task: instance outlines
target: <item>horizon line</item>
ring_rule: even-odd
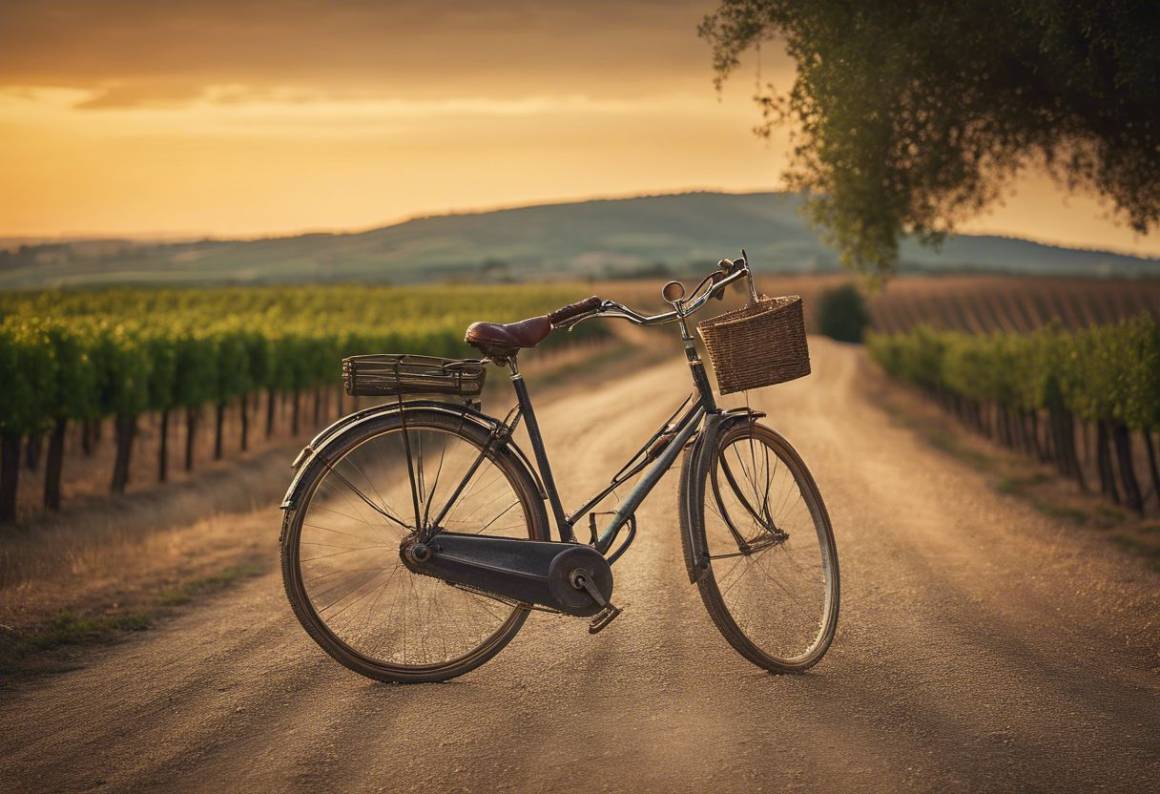
[[[777,195],[800,195],[800,191],[762,188],[746,190],[730,190],[708,187],[689,187],[676,190],[644,191],[629,193],[610,193],[493,205],[471,206],[411,214],[365,226],[343,227],[307,227],[301,229],[233,236],[202,232],[136,232],[125,234],[93,232],[64,232],[48,235],[0,233],[0,241],[29,240],[34,245],[91,242],[117,242],[175,244],[202,242],[245,243],[323,235],[336,236],[365,234],[423,220],[481,215],[526,209],[598,202],[608,202],[707,194],[732,196]],[[1160,251],[1153,254],[1142,254],[1121,247],[1064,243],[1043,238],[998,231],[979,230],[970,232],[955,232],[947,237],[989,237],[1026,242],[1067,250],[1112,254],[1148,261],[1160,261]]]

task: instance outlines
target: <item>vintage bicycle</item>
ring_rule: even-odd
[[[759,298],[744,251],[737,261],[722,260],[686,299],[684,285],[670,281],[661,292],[672,310],[650,317],[613,300],[593,297],[543,316],[508,324],[474,323],[465,339],[483,354],[479,360],[453,360],[410,355],[356,356],[343,360],[345,386],[350,394],[390,398],[382,404],[352,413],[322,431],[299,453],[286,499],[280,540],[285,589],[294,612],[309,635],[340,664],[373,679],[394,682],[440,681],[461,675],[488,661],[511,641],[534,609],[590,618],[589,632],[596,634],[617,618],[612,568],[637,536],[636,510],[682,453],[679,492],[680,532],[687,571],[720,633],[744,658],[773,673],[799,673],[818,663],[833,641],[839,611],[839,568],[833,532],[821,495],[805,463],[781,435],[758,421],[765,414],[746,408],[720,408],[687,320],[741,278],[749,284],[749,305],[699,324],[722,395],[779,382],[810,372],[799,298]],[[570,514],[563,507],[518,357],[552,333],[596,318],[617,318],[642,326],[676,325],[692,375],[693,391],[602,490]],[[508,368],[517,405],[503,420],[482,413],[480,400],[488,363]],[[613,511],[596,510],[619,487],[642,475]],[[521,421],[530,439],[534,464],[512,438]]]

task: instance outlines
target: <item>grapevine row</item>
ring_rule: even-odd
[[[1160,429],[1160,324],[1150,316],[1141,315],[1118,323],[1067,332],[1055,324],[1027,334],[1007,333],[976,335],[921,326],[905,333],[871,334],[867,342],[872,356],[892,375],[923,389],[975,430],[1002,443],[1056,464],[1062,474],[1074,478],[1084,490],[1087,486],[1075,447],[1076,419],[1096,427],[1096,466],[1103,495],[1142,513],[1145,501],[1133,464],[1132,433],[1138,434],[1146,450],[1152,493],[1160,497],[1160,483],[1152,434]],[[1041,434],[1040,420],[1047,422]]]
[[[173,290],[114,290],[0,295],[0,452],[0,522],[15,518],[21,442],[48,434],[44,503],[48,509],[60,508],[64,440],[69,423],[114,419],[116,450],[110,489],[115,493],[125,490],[140,415],[159,413],[164,446],[172,412],[186,411],[186,461],[190,467],[195,431],[203,406],[212,406],[215,418],[215,457],[221,457],[223,416],[227,405],[240,405],[242,450],[248,445],[250,407],[259,392],[267,395],[267,422],[271,421],[277,395],[292,395],[293,432],[299,432],[298,394],[338,383],[341,357],[368,352],[411,352],[461,358],[472,354],[462,341],[465,325],[476,319],[504,321],[545,312],[578,298],[579,287],[447,287],[410,289],[339,287]],[[572,338],[598,336],[604,329],[597,324],[580,325]],[[158,480],[167,479],[165,447],[158,462]]]

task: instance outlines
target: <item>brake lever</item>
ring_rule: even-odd
[[[711,297],[720,301],[724,299],[725,288],[719,286],[721,280],[723,280],[727,275],[719,271],[712,275],[713,286],[711,288]]]
[[[581,323],[592,318],[601,316],[599,310],[574,317],[560,324],[557,328],[561,328],[569,332],[574,331],[575,327]]]

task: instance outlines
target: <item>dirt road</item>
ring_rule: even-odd
[[[639,514],[642,536],[617,568],[617,600],[629,606],[608,630],[592,639],[581,620],[535,614],[516,641],[487,666],[449,684],[401,687],[375,684],[346,672],[314,646],[292,617],[276,573],[252,581],[153,631],[93,656],[90,665],[0,697],[0,790],[9,791],[136,790],[542,791],[650,791],[1145,790],[1160,777],[1160,576],[1098,537],[1055,522],[988,487],[978,474],[916,440],[867,401],[855,350],[815,339],[813,377],[765,391],[756,402],[799,449],[815,473],[835,524],[842,569],[842,619],[828,658],[805,677],[772,677],[745,662],[718,636],[684,575],[676,518],[676,479],[671,473]],[[543,406],[541,419],[568,505],[593,490],[668,412],[689,376],[676,362]],[[270,555],[276,554],[278,514],[269,510]]]

